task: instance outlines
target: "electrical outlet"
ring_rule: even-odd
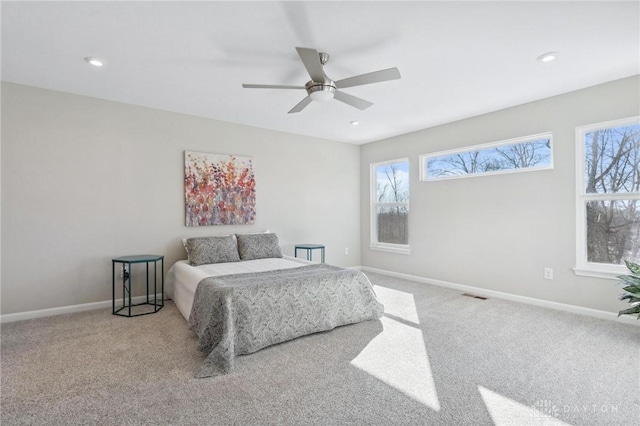
[[[345,248],[345,255],[349,255],[349,248],[347,248],[349,247]]]
[[[553,269],[551,268],[546,267],[545,269],[544,267],[544,278],[546,279],[553,280]]]
[[[123,264],[120,273],[120,278],[128,278],[129,276],[129,266],[125,264]]]

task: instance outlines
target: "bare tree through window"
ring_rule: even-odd
[[[398,161],[374,166],[375,191],[374,215],[375,237],[377,243],[403,245],[408,245],[409,186],[408,161]]]
[[[587,262],[622,265],[625,259],[635,262],[640,262],[640,124],[629,125],[597,129],[584,133],[584,152],[585,156],[584,179],[584,207],[586,210]]]
[[[423,155],[424,180],[440,179],[492,173],[503,173],[528,169],[535,169],[550,168],[552,164],[552,158],[551,135],[546,135],[540,137],[520,138],[515,142],[500,142],[486,145],[477,149],[469,150],[457,150],[453,152]]]

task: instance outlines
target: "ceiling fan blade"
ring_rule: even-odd
[[[255,84],[242,84],[243,89],[244,88],[249,88],[270,89],[305,89],[305,87],[303,86],[277,85],[273,85]]]
[[[398,69],[396,67],[373,72],[352,77],[340,80],[335,82],[336,88],[341,89],[356,86],[369,84],[402,78],[401,77]]]
[[[318,51],[314,49],[307,48],[295,47],[305,67],[311,78],[315,82],[325,82],[325,77],[323,68]]]
[[[340,91],[336,91],[334,95],[334,99],[356,108],[362,110],[366,109],[373,105],[373,103],[349,94]]]
[[[308,105],[312,102],[311,96],[307,96],[300,102],[289,111],[288,113],[296,113],[301,111]]]

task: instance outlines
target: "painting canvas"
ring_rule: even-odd
[[[184,177],[185,191],[186,226],[234,225],[239,224],[253,224],[255,220],[256,208],[255,181],[253,169],[252,158],[248,157],[185,151],[185,173]]]

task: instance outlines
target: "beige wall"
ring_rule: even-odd
[[[362,147],[360,172],[362,209],[361,216],[362,265],[381,269],[572,305],[614,312],[626,306],[616,298],[622,290],[611,280],[575,276],[572,269],[575,265],[575,210],[575,127],[633,116],[640,114],[640,77],[637,76],[555,97],[369,144]],[[418,157],[422,154],[503,140],[552,131],[555,166],[553,170],[469,178],[432,182],[419,182]],[[373,251],[369,249],[369,163],[409,156],[410,160],[410,175],[411,205],[409,226],[411,254],[407,255]],[[543,280],[544,267],[554,268],[555,280]]]
[[[111,259],[119,255],[152,253],[165,255],[166,267],[186,256],[180,242],[182,237],[220,233],[261,231],[268,228],[278,234],[285,254],[293,255],[293,244],[303,242],[325,243],[327,262],[343,266],[354,266],[360,263],[359,146],[299,136],[13,84],[2,83],[2,236],[2,314],[6,314],[107,300],[111,300]],[[183,156],[184,150],[253,156],[257,186],[257,219],[255,225],[188,228],[184,225]],[[344,255],[346,246],[351,255]]]

